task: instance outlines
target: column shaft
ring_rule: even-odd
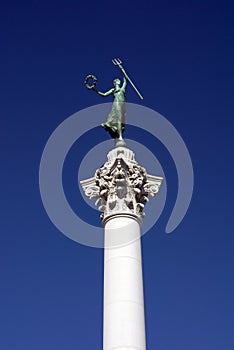
[[[138,222],[132,217],[124,217],[119,216],[108,220],[105,226],[105,244],[104,277],[104,309],[103,350],[146,350],[145,333],[144,304],[143,291],[141,250],[140,227]],[[116,247],[117,242],[123,242],[123,236],[125,242],[131,242],[122,246]]]

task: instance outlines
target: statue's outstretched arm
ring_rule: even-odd
[[[127,84],[127,80],[124,75],[123,80],[123,82],[122,89],[125,90]]]
[[[104,93],[103,93],[99,91],[95,88],[93,89],[99,96],[106,97],[112,94],[113,94],[114,90],[113,88],[108,91]]]

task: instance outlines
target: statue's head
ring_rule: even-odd
[[[120,83],[120,79],[116,78],[116,80],[115,78],[113,82],[114,86],[120,85],[121,81]]]

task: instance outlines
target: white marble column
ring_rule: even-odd
[[[133,216],[125,217],[125,215],[111,218],[105,223],[105,242],[104,279],[104,299],[103,350],[146,350],[145,339],[144,299],[143,294],[142,267],[141,251],[140,228],[138,220]],[[126,237],[129,237],[132,242],[115,248],[114,247],[119,238],[120,233]]]
[[[125,147],[117,147],[108,153],[108,160],[103,167],[97,170],[94,178],[81,181],[81,185],[87,196],[91,199],[95,198],[100,211],[102,211],[101,217],[105,233],[104,289],[103,346],[103,350],[144,350],[146,349],[142,269],[140,229],[141,220],[144,216],[143,210],[149,195],[153,197],[157,194],[162,181],[161,177],[152,176],[147,174],[146,170],[139,165],[135,160],[133,152]]]

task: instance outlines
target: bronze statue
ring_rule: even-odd
[[[88,75],[85,80],[85,86],[89,89],[91,89],[96,92],[99,96],[106,97],[114,94],[114,100],[111,111],[108,116],[106,123],[102,123],[101,125],[105,130],[109,132],[109,133],[113,139],[119,139],[120,143],[124,143],[122,135],[124,131],[126,122],[126,96],[125,89],[126,91],[127,80],[129,81],[141,99],[143,99],[142,95],[139,92],[131,80],[126,73],[123,67],[122,67],[120,59],[114,59],[112,61],[114,65],[118,66],[121,70],[123,74],[123,83],[121,87],[121,81],[117,77],[113,82],[115,86],[105,93],[101,92],[96,89],[96,84],[97,80],[94,75]],[[91,78],[93,80],[93,84],[91,85],[88,83]]]

